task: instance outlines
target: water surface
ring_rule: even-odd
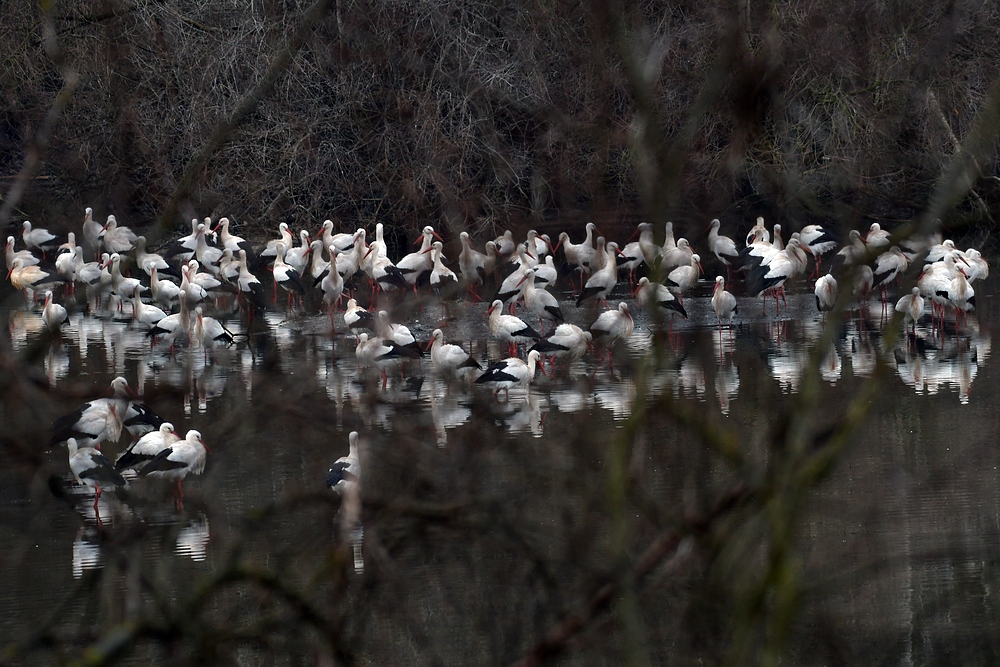
[[[759,300],[741,298],[735,330],[716,328],[707,284],[686,301],[691,320],[674,320],[668,337],[656,338],[656,323],[632,302],[636,333],[616,350],[614,370],[591,355],[499,400],[480,387],[435,376],[428,357],[390,375],[387,388],[356,364],[354,338],[309,300],[303,310],[275,307],[249,326],[231,302],[210,307],[238,336],[235,346],[211,351],[181,346],[173,356],[128,321],[128,312],[87,312],[82,301],[57,341],[43,333],[39,308],[8,292],[4,314],[13,355],[24,357],[53,392],[35,391],[2,408],[8,460],[3,473],[3,554],[0,558],[0,638],[21,642],[58,608],[50,629],[55,645],[78,648],[163,597],[176,603],[190,593],[188,585],[224,568],[235,555],[309,593],[320,608],[346,613],[341,641],[376,664],[499,664],[516,659],[611,572],[614,549],[609,542],[608,487],[610,444],[643,400],[652,406],[631,450],[633,552],[676,514],[699,506],[735,477],[723,459],[659,408],[666,394],[708,423],[736,427],[746,456],[765,462],[770,434],[797,391],[823,327],[810,292],[794,288],[779,316],[761,316]],[[996,278],[976,285],[978,310],[960,330],[932,331],[928,320],[917,327],[917,339],[887,353],[892,366],[857,437],[804,510],[799,546],[806,593],[789,658],[796,664],[828,664],[835,654],[851,664],[922,664],[950,657],[985,663],[993,656],[1000,516],[995,412],[1000,390],[990,365]],[[90,396],[100,395],[115,375],[123,375],[179,433],[197,427],[211,450],[205,475],[185,481],[185,509],[176,507],[169,488],[139,480],[123,491],[103,494],[96,516],[91,493],[72,484],[64,449],[45,450],[49,423]],[[725,632],[704,625],[718,615],[706,590],[674,590],[666,573],[640,595],[647,649],[658,663],[724,654]],[[295,643],[291,629],[269,626],[276,603],[269,596],[237,589],[209,599],[210,616],[236,636],[228,640],[249,663],[268,655],[315,656],[331,649],[323,641]],[[874,371],[881,342],[879,303],[873,299],[863,320],[854,315],[839,330],[821,365],[824,414],[835,421]],[[341,523],[322,481],[331,462],[347,453],[347,432],[361,432],[366,510],[349,581],[338,589],[327,577]],[[438,326],[483,361],[500,359],[505,350],[487,334],[484,304],[452,303],[446,323],[437,302],[389,309],[423,341]],[[569,662],[617,664],[622,628],[599,625],[584,634]],[[567,319],[585,327],[599,312],[567,303]],[[162,657],[155,642],[145,641],[131,660]],[[267,647],[239,636],[239,629],[271,638]],[[657,340],[663,341],[663,363],[652,360]],[[124,438],[103,450],[114,455],[128,444]]]

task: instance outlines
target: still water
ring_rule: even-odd
[[[428,356],[390,377],[383,393],[377,376],[357,368],[354,337],[308,302],[305,310],[272,309],[248,327],[231,302],[212,309],[237,336],[236,345],[211,351],[154,344],[123,313],[74,311],[59,341],[45,336],[39,310],[6,288],[5,316],[12,355],[24,357],[52,392],[36,391],[1,408],[6,451],[2,487],[0,633],[3,643],[32,641],[41,626],[46,639],[32,656],[79,650],[163,597],[175,603],[235,558],[276,573],[345,615],[339,640],[347,654],[370,664],[505,664],[520,657],[564,614],[578,607],[608,569],[606,469],[609,443],[627,422],[641,394],[650,405],[663,394],[699,412],[702,420],[736,428],[746,454],[766,458],[766,436],[796,391],[823,327],[810,292],[793,289],[780,316],[761,317],[759,300],[741,298],[735,331],[716,329],[707,284],[686,301],[691,320],[674,321],[661,364],[651,361],[655,323],[631,301],[636,333],[616,350],[614,371],[591,355],[498,401],[485,389],[434,376]],[[894,371],[882,384],[863,427],[831,475],[812,495],[799,533],[805,597],[789,645],[792,664],[906,664],[992,662],[996,648],[1000,492],[996,432],[1000,388],[990,362],[997,277],[977,286],[977,310],[960,331],[932,332],[929,319],[917,327],[917,339],[887,354]],[[184,510],[175,506],[170,489],[142,480],[102,496],[95,514],[92,492],[73,484],[64,449],[45,450],[51,421],[102,392],[120,374],[180,433],[198,428],[210,450],[206,473],[186,480]],[[725,462],[664,415],[651,412],[629,462],[636,485],[665,516],[635,521],[666,521],[733,477]],[[207,607],[213,619],[233,633],[222,652],[240,664],[318,662],[340,650],[272,628],[275,600],[236,589],[213,597]],[[726,631],[702,626],[717,616],[690,592],[673,591],[665,574],[643,597],[646,648],[655,663],[716,660],[725,655]],[[338,532],[337,503],[323,501],[325,471],[346,449],[349,430],[361,432],[365,510],[343,599],[333,600],[325,574]],[[881,306],[873,299],[863,321],[856,316],[845,322],[822,361],[823,400],[834,420],[876,368]],[[447,323],[437,302],[389,310],[424,342],[436,326],[484,362],[506,356],[485,328],[485,304],[451,304]],[[598,623],[568,654],[572,664],[620,664],[618,627]],[[448,507],[474,501],[483,515],[454,525]],[[150,642],[126,656],[137,663],[169,656]],[[565,302],[568,319],[585,327],[598,313]],[[411,503],[426,503],[443,513],[430,519]],[[127,445],[127,436],[103,449],[112,457]],[[269,637],[263,644],[239,632]]]

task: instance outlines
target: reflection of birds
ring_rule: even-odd
[[[841,377],[842,362],[835,345],[831,344],[826,354],[823,358],[820,364],[820,371],[822,378],[833,384]]]
[[[346,492],[351,490],[359,484],[361,471],[358,450],[359,434],[356,430],[349,433],[349,453],[337,459],[329,470],[326,479],[327,487],[338,492]]]
[[[95,489],[94,506],[96,510],[102,492],[101,485],[108,486],[124,486],[127,482],[114,467],[113,463],[97,449],[90,447],[78,447],[76,439],[71,437],[67,441],[70,467],[76,479],[79,483]]]
[[[81,526],[74,541],[72,549],[72,573],[74,579],[80,579],[85,571],[99,569],[101,565],[101,550],[99,544],[99,537],[92,527]]]
[[[189,525],[178,531],[175,550],[178,555],[188,556],[195,561],[203,561],[206,557],[206,550],[210,535],[208,520],[202,517],[191,521]]]
[[[737,397],[740,384],[738,371],[736,365],[730,360],[727,366],[720,366],[716,375],[715,388],[721,411],[723,415],[729,415],[731,401]]]

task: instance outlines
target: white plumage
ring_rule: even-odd
[[[533,329],[516,316],[503,314],[503,302],[497,298],[487,311],[490,332],[496,338],[508,344],[510,350],[516,350],[516,344],[520,342],[526,342],[530,340],[538,340],[541,336]]]
[[[360,483],[361,470],[358,445],[359,441],[359,434],[356,430],[349,433],[349,453],[345,456],[338,458],[328,472],[326,482],[328,487],[339,493],[345,493],[354,490]]]
[[[445,376],[458,374],[461,370],[470,368],[481,369],[480,365],[471,355],[458,345],[445,343],[442,329],[435,329],[432,334],[430,345],[430,354],[434,370],[439,374]]]
[[[725,289],[725,279],[721,276],[717,276],[712,299],[713,308],[716,314],[719,327],[721,329],[723,319],[727,320],[731,328],[733,317],[737,314],[738,310],[737,302],[733,294],[732,294]]]
[[[526,362],[516,357],[507,358],[488,367],[484,373],[476,380],[476,384],[490,384],[494,389],[494,395],[498,394],[501,389],[509,396],[509,389],[516,387],[527,387],[533,379],[540,355],[536,349],[528,353]]]

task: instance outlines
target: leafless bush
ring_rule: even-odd
[[[225,213],[259,231],[280,219],[308,225],[332,216],[346,225],[378,219],[393,224],[419,224],[430,219],[454,229],[488,217],[500,224],[577,209],[603,209],[637,201],[637,177],[629,160],[624,160],[637,108],[598,14],[570,6],[359,2],[340,4],[322,21],[252,117],[211,157],[189,199],[186,212]],[[737,12],[711,5],[641,6],[622,17],[636,27],[633,50],[640,50],[664,142],[685,147],[679,180],[670,186],[673,217],[699,219],[724,213],[752,193],[793,217],[818,216],[832,202],[847,202],[863,214],[895,220],[928,195],[934,176],[954,150],[941,117],[959,140],[966,135],[997,71],[997,10],[988,3],[922,3],[913,11],[894,1],[849,8],[827,3],[777,5],[771,13],[747,3]],[[292,30],[303,7],[227,3],[114,4],[64,7],[56,19],[60,38],[80,73],[80,89],[54,136],[43,179],[28,193],[32,207],[55,188],[71,202],[73,219],[85,205],[120,210],[147,222],[162,208],[191,158],[234,108]],[[4,82],[6,173],[55,92],[53,70],[40,53],[40,14],[28,6],[5,21],[2,38],[8,45]],[[939,98],[944,116],[934,117],[926,106],[928,90]],[[995,182],[983,189],[987,207],[995,207]],[[719,86],[698,108],[706,80]]]

